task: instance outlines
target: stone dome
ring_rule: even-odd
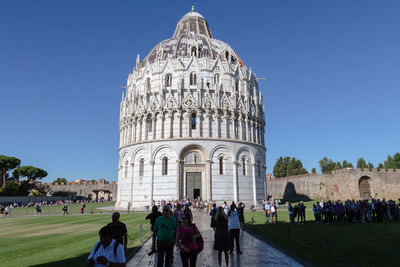
[[[207,20],[200,14],[194,11],[191,11],[183,16],[178,22],[172,38],[163,41],[156,45],[146,57],[143,62],[144,65],[147,62],[152,63],[157,60],[165,60],[168,58],[189,57],[194,55],[199,58],[203,58],[205,57],[214,60],[219,57],[223,60],[228,61],[234,65],[238,62],[242,68],[245,65],[241,59],[233,50],[229,45],[219,40],[213,38]]]

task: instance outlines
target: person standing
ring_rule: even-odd
[[[163,267],[165,262],[165,267],[169,267],[172,266],[174,241],[175,241],[174,233],[177,228],[177,224],[173,216],[170,216],[170,210],[168,205],[163,206],[163,215],[157,218],[154,225],[153,238],[157,237],[157,248],[158,254],[157,267]]]
[[[158,211],[158,206],[154,205],[152,208],[152,212],[146,216],[145,220],[150,220],[151,227],[151,231],[154,232],[154,225],[157,218],[163,215],[162,213]],[[156,252],[155,240],[155,236],[153,234],[152,243],[152,248],[150,252],[148,254],[149,256]]]
[[[64,203],[62,207],[62,215],[68,215],[68,205]]]
[[[174,217],[179,227],[182,223],[183,218],[182,215],[182,208],[181,204],[178,204],[174,212]]]
[[[126,225],[123,223],[119,221],[120,217],[120,213],[118,212],[114,212],[112,215],[112,222],[107,225],[112,228],[113,232],[113,238],[119,243],[123,245],[124,250],[126,250],[127,246],[127,240],[128,238]]]
[[[81,205],[80,213],[83,214],[84,214],[84,210],[86,206],[83,202]]]
[[[216,204],[214,203],[212,208],[209,214],[210,214],[211,218],[210,227],[213,228],[214,234],[216,230],[215,219],[215,215],[217,212]]]
[[[222,261],[222,252],[224,252],[225,256],[225,262],[227,267],[229,264],[229,258],[228,251],[231,249],[229,240],[228,225],[228,218],[224,211],[224,208],[220,206],[220,208],[219,206],[215,215],[215,229],[216,229],[214,237],[214,250],[218,250],[218,259],[219,267],[221,267]]]
[[[230,237],[231,244],[230,251],[231,255],[233,253],[234,243],[236,243],[236,250],[238,254],[242,254],[240,247],[239,237],[240,231],[240,225],[238,213],[236,207],[237,206],[233,203],[232,203],[229,211],[228,212],[228,225]]]
[[[239,219],[240,225],[240,227],[243,231],[244,221],[244,212],[245,204],[242,202],[240,202],[238,207],[237,208]]]
[[[224,203],[223,208],[226,215],[228,215],[229,207],[230,206],[228,206],[226,201],[224,201]]]
[[[271,214],[271,222],[273,225],[274,219],[275,218],[276,225],[278,223],[277,214],[277,208],[276,204],[271,204],[270,208]]]
[[[295,218],[294,213],[294,209],[289,201],[288,206],[288,210],[290,219],[290,223],[294,223],[294,216]]]
[[[189,267],[189,261],[190,263],[190,267],[195,267],[198,253],[199,247],[196,241],[201,235],[196,225],[192,224],[192,219],[185,215],[181,218],[183,219],[183,224],[178,227],[176,235],[176,245],[180,250],[180,256],[182,261],[183,267]]]
[[[264,208],[266,215],[266,224],[269,224],[270,214],[270,206],[268,201],[267,201],[264,207]]]
[[[113,232],[112,228],[108,226],[105,226],[99,230],[100,241],[96,243],[87,259],[87,266],[103,266],[122,267],[126,266],[125,254],[122,245],[113,239]]]

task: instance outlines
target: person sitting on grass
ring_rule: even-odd
[[[113,229],[109,226],[105,226],[100,229],[99,233],[100,239],[93,248],[88,258],[87,262],[87,266],[93,266],[98,267],[102,266],[119,267],[125,267],[126,265],[125,255],[123,247],[117,241],[113,239]]]

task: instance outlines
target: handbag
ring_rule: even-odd
[[[204,246],[204,240],[201,234],[196,226],[197,225],[193,225],[195,229],[195,233],[196,231],[200,236],[196,238],[196,241],[198,248],[196,251],[196,254],[198,254],[203,250]]]

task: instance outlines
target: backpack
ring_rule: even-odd
[[[120,243],[116,241],[115,242],[113,250],[115,258],[116,258],[117,253],[117,249]],[[102,244],[103,243],[99,242],[96,247],[94,253],[95,255],[97,251]]]

